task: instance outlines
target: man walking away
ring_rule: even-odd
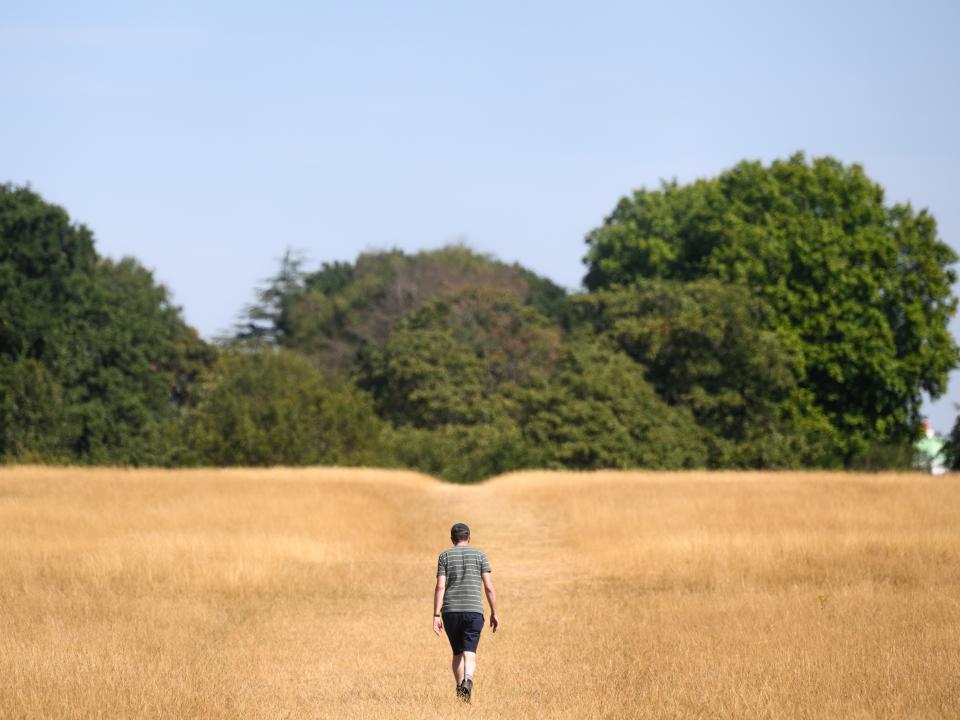
[[[457,698],[470,703],[476,666],[476,654],[479,637],[484,625],[483,607],[480,590],[483,585],[490,610],[490,627],[495,633],[499,625],[490,565],[483,551],[470,546],[470,528],[462,522],[451,527],[451,541],[454,545],[439,555],[434,601],[433,630],[437,636],[445,629],[453,652],[452,669],[457,685]]]

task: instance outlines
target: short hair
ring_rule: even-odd
[[[461,542],[470,539],[470,529],[465,523],[456,523],[451,528],[451,540],[455,543]]]

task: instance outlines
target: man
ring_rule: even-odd
[[[914,465],[919,467],[934,475],[943,475],[947,469],[946,455],[947,445],[946,439],[938,435],[933,429],[929,419],[925,418],[922,421],[922,436],[914,444]]]
[[[499,626],[490,566],[484,551],[470,546],[470,528],[462,522],[451,527],[451,541],[454,545],[439,555],[434,601],[433,630],[437,636],[445,629],[453,652],[452,669],[457,685],[457,697],[465,702],[470,703],[476,666],[476,654],[479,637],[484,625],[483,607],[480,590],[482,583],[490,610],[490,627],[495,633]]]

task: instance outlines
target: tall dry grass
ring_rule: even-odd
[[[446,718],[463,714],[480,718],[960,718],[960,487],[956,479],[906,475],[757,474],[518,474],[473,487],[449,486],[411,473],[337,470],[147,471],[20,468],[0,469],[0,718]],[[429,631],[435,560],[454,521],[467,521],[493,563],[503,624],[496,636],[483,632],[473,706],[457,705],[448,668],[448,646]]]

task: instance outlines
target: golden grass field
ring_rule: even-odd
[[[522,473],[470,487],[448,485],[413,473],[344,469],[152,471],[18,467],[0,469],[0,718],[479,718],[960,718],[960,481],[954,476],[793,473]],[[466,521],[493,564],[502,624],[498,634],[482,634],[473,705],[463,707],[454,697],[447,642],[430,631],[436,559],[455,521]]]

